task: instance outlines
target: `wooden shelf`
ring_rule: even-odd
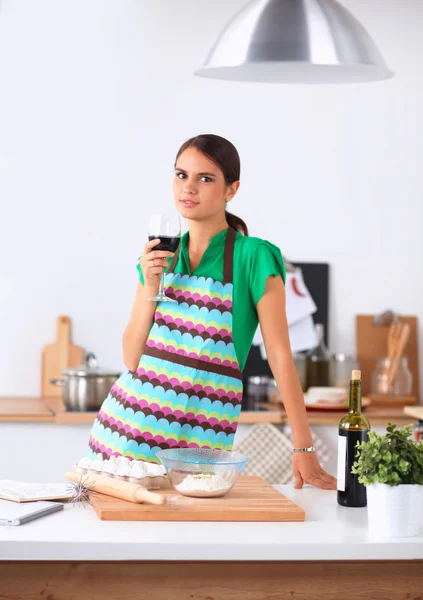
[[[31,397],[7,397],[3,398],[0,398],[0,422],[55,422],[55,413],[45,404],[41,398]]]
[[[276,424],[286,422],[286,417],[279,411],[246,411],[241,413],[239,423],[242,424],[270,423]],[[56,417],[56,423],[65,424],[92,424],[98,412],[57,412]]]
[[[390,421],[395,423],[400,426],[413,422],[410,416],[413,416],[411,412],[406,412],[403,406],[389,406],[371,405],[363,408],[363,413],[366,415],[373,425],[387,425]],[[307,410],[308,421],[310,425],[315,425],[319,424],[323,425],[338,424],[341,419],[347,411],[324,411],[323,410],[315,411]],[[288,421],[287,414],[282,407],[280,413],[281,417],[281,421],[276,421],[284,423]],[[261,403],[260,407],[264,408],[267,406],[272,409],[271,414],[275,414],[273,409],[278,405],[267,403]],[[409,407],[410,411],[414,408],[414,410],[423,412],[423,408]]]
[[[423,406],[405,406],[404,409],[404,413],[410,417],[414,418],[415,419],[423,421]]]
[[[400,426],[402,426],[410,423],[413,421],[404,414],[403,407],[378,407],[369,406],[362,412],[369,420],[372,426],[375,425],[387,425],[390,421]],[[323,424],[338,424],[344,413],[338,412],[327,413],[319,412],[313,412],[307,412],[310,425]]]
[[[55,414],[55,422],[58,424],[93,424],[98,411],[84,412],[74,412],[66,411],[64,404],[60,398],[46,398],[45,402]]]
[[[0,422],[45,422],[61,424],[69,424],[90,425],[94,422],[97,412],[66,412],[60,398],[46,398],[10,397],[8,398],[0,398]],[[393,407],[369,406],[363,412],[369,419],[372,425],[387,425],[390,420],[400,426],[414,422],[418,419],[423,417],[423,407]],[[239,424],[247,424],[265,423],[282,424],[288,422],[286,412],[270,405],[269,410],[257,411],[241,411]],[[309,425],[338,425],[343,413],[339,412],[307,411]]]

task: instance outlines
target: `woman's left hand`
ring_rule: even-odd
[[[303,453],[295,452],[293,458],[293,471],[295,478],[294,489],[302,489],[304,482],[323,489],[332,490],[337,490],[337,483],[336,478],[324,471],[321,467],[315,453]]]

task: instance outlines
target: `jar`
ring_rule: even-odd
[[[305,391],[307,375],[307,355],[304,353],[293,353],[293,359],[297,372],[298,376],[303,392]],[[276,382],[274,378],[269,378],[267,389],[268,402],[272,404],[281,404],[281,399],[278,388]]]
[[[315,387],[324,387],[329,386],[331,356],[324,342],[324,326],[321,324],[316,324],[315,328],[318,340],[318,345],[307,353],[307,375],[306,388]]]
[[[307,357],[305,353],[294,353],[293,358],[297,372],[303,392],[307,391],[306,390],[307,376]]]
[[[268,402],[268,386],[272,378],[268,376],[252,376],[247,379],[248,385],[246,403],[245,410],[260,410],[260,404]]]
[[[396,375],[392,383],[388,388],[387,380],[390,364],[390,359],[387,357],[381,357],[377,359],[376,366],[372,374],[372,394],[395,396],[399,397],[410,396],[412,392],[413,378],[408,366],[408,357],[401,357]]]
[[[330,373],[330,387],[343,388],[349,389],[351,374],[353,370],[358,369],[358,361],[356,357],[340,353],[332,354]]]
[[[280,396],[275,379],[270,379],[268,385],[267,389],[268,397],[268,401],[272,404],[279,404],[280,402]]]

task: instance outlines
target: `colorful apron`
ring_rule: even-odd
[[[177,303],[158,302],[145,348],[136,372],[123,373],[112,387],[99,412],[92,428],[87,455],[93,458],[96,453],[102,453],[104,458],[122,455],[138,460],[159,463],[155,453],[160,449],[183,447],[231,450],[241,409],[242,391],[242,377],[235,351],[232,332],[234,230],[228,227],[224,256],[224,283],[209,278],[174,273],[180,247],[176,252],[169,271],[165,276],[165,289],[168,296],[176,299]]]

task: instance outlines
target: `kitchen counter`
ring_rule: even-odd
[[[67,412],[60,398],[43,398],[2,397],[0,401],[0,422],[28,422],[88,425],[92,424],[96,416],[97,412]],[[370,406],[363,411],[370,420],[373,425],[386,425],[390,420],[400,426],[414,421],[409,415],[405,414],[403,407],[392,407]],[[288,419],[285,411],[269,405],[268,410],[256,411],[241,411],[239,423],[244,424],[266,423],[281,424],[287,423]],[[338,411],[308,411],[308,418],[310,425],[317,425],[338,424],[343,413]]]
[[[188,523],[145,522],[117,522],[101,521],[90,506],[84,508],[67,504],[64,511],[18,527],[0,527],[0,559],[7,560],[186,560],[306,561],[318,559],[322,561],[341,560],[423,560],[423,529],[418,537],[395,540],[391,539],[378,540],[370,539],[367,530],[367,509],[348,509],[338,506],[335,492],[306,486],[301,490],[295,490],[290,484],[276,488],[305,511],[307,520],[303,523]]]
[[[106,577],[116,594],[107,597],[127,597],[137,582],[143,581],[143,591],[150,597],[177,600],[190,597],[227,599],[284,597],[319,598],[337,598],[336,589],[350,590],[355,578],[359,576],[360,600],[386,598],[383,591],[390,588],[389,599],[416,597],[421,589],[423,558],[423,526],[418,537],[397,539],[370,538],[367,529],[367,509],[348,509],[338,506],[335,493],[308,486],[296,491],[292,486],[278,486],[278,490],[306,511],[305,523],[216,523],[108,522],[100,521],[91,507],[84,508],[68,504],[64,511],[18,527],[0,527],[0,570],[3,597],[21,598],[24,582],[34,590],[33,597],[48,585],[48,593],[61,598],[89,597],[86,585],[95,585],[96,592],[104,591]],[[103,561],[119,562],[120,585],[109,580],[117,568]],[[25,564],[24,579],[20,561],[37,561],[36,565]],[[65,561],[55,567],[48,561]],[[208,590],[199,596],[197,586]],[[168,595],[157,592],[167,588]],[[79,583],[81,596],[76,595]]]

